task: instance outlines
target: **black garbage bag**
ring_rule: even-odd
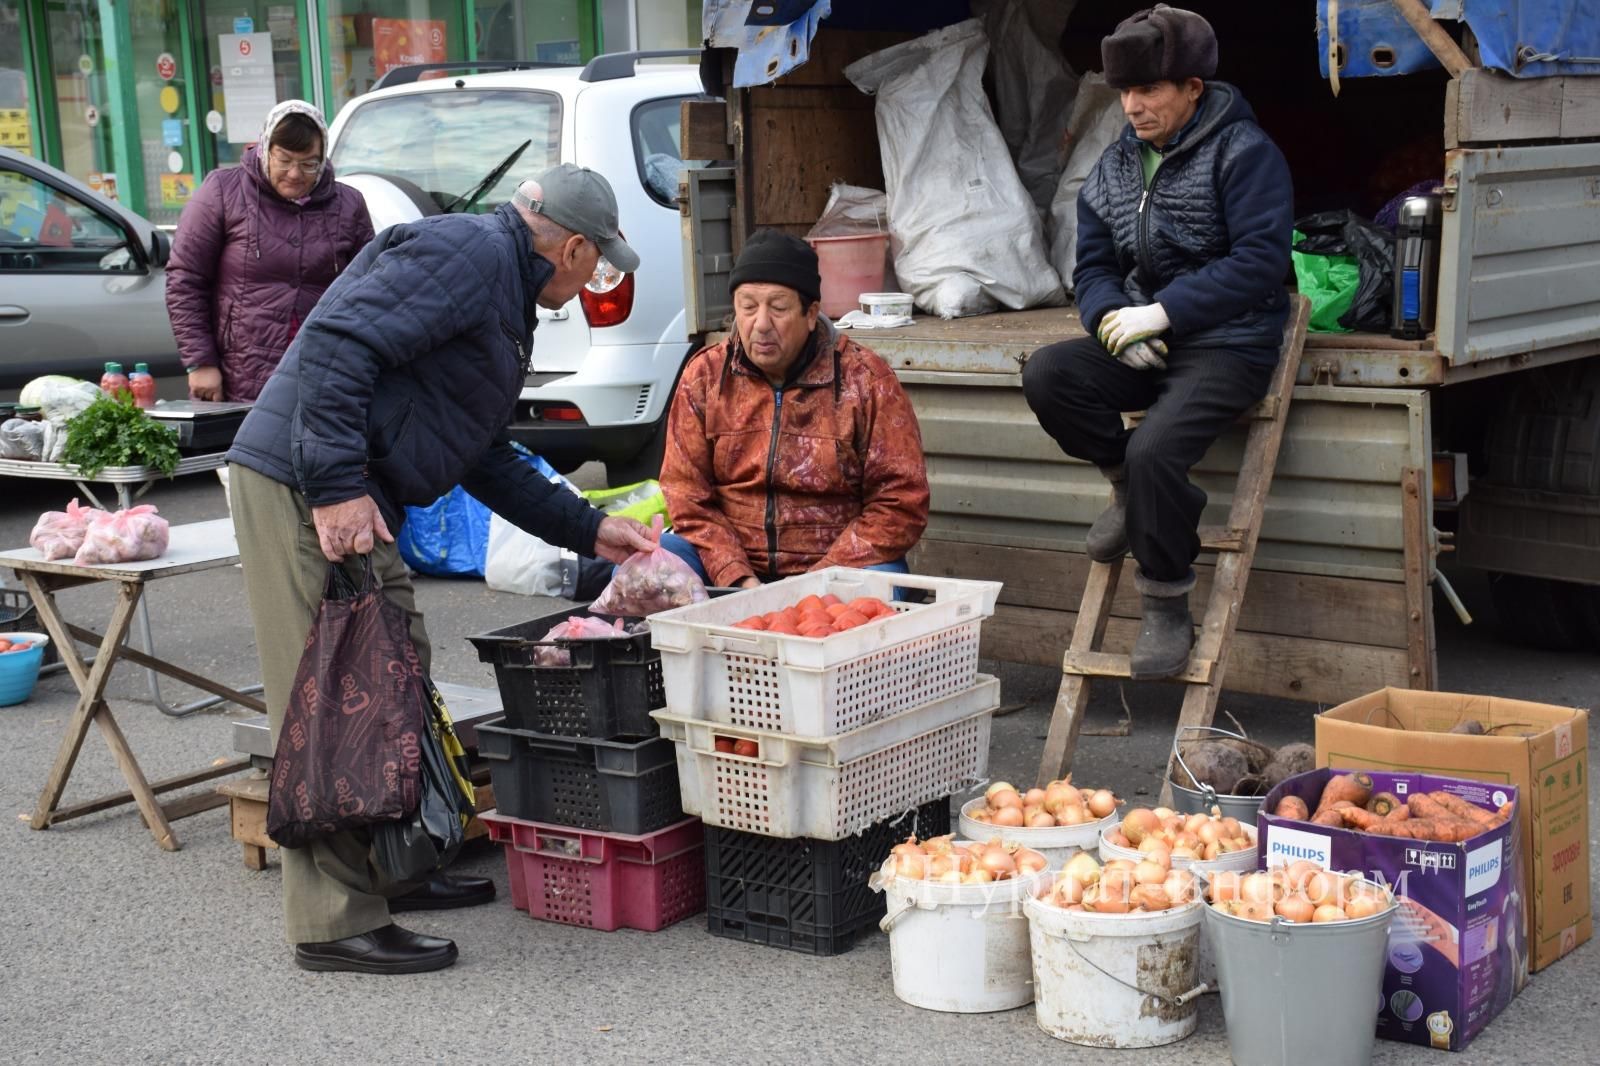
[[[1391,326],[1393,291],[1393,235],[1349,210],[1333,210],[1310,215],[1295,221],[1294,226],[1303,236],[1294,246],[1294,250],[1304,254],[1349,256],[1357,260],[1359,281],[1349,309],[1337,320],[1344,329],[1386,333]]]
[[[430,679],[425,679],[427,697],[426,722],[418,741],[421,776],[421,797],[416,811],[409,817],[380,823],[372,827],[372,860],[388,881],[399,884],[420,881],[452,862],[465,840],[465,828],[475,810],[466,757],[442,698]]]

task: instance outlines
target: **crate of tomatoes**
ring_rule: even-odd
[[[1001,584],[830,567],[650,617],[652,645],[661,652],[667,709],[675,715],[735,726],[810,737],[836,736],[971,688],[976,678],[981,623],[992,614]]]

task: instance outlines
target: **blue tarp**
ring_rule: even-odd
[[[489,509],[459,485],[427,507],[409,507],[396,541],[402,558],[415,570],[433,576],[484,576],[491,518]],[[571,484],[541,458],[513,445],[537,471],[553,482]]]
[[[932,30],[969,18],[968,0],[924,0],[914,5],[898,0],[849,0],[836,6],[829,0],[788,0],[770,3],[750,0],[704,0],[702,11],[703,38],[712,47],[738,49],[733,82],[736,88],[767,84],[805,63],[818,26],[825,21],[830,27],[861,30],[874,29]]]
[[[1483,65],[1525,78],[1570,74],[1600,75],[1600,5],[1593,0],[1432,0],[1431,11],[1436,19],[1465,22],[1478,41]],[[1338,41],[1346,58],[1340,77],[1390,76],[1438,68],[1438,62],[1389,0],[1338,0]],[[1318,51],[1321,74],[1328,77],[1328,0],[1318,0]]]

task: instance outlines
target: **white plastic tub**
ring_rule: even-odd
[[[1041,853],[1050,861],[1050,870],[1057,871],[1076,853],[1092,849],[1104,832],[1118,825],[1121,817],[1115,812],[1103,819],[1076,826],[1047,828],[1003,827],[972,820],[969,814],[985,806],[985,798],[979,797],[964,804],[960,809],[959,834],[966,839],[988,842],[997,838],[1004,842],[1013,842]]]
[[[1024,902],[1048,890],[1053,880],[1049,871],[1030,876],[978,885],[956,885],[894,877],[885,880],[887,911],[879,926],[889,933],[894,991],[903,1002],[926,1009],[951,1012],[978,1013],[1013,1009],[1034,1000],[1033,972]]]
[[[859,295],[860,309],[866,314],[874,316],[911,316],[913,312],[913,298],[910,294],[898,292],[864,292]]]
[[[1194,1031],[1198,1017],[1197,971],[1204,903],[1198,900],[1161,912],[1122,915],[1069,912],[1037,898],[1023,903],[1029,921],[1038,1026],[1051,1036],[1074,1043],[1103,1048],[1135,1048],[1161,1046],[1183,1039]]]
[[[976,677],[981,622],[992,614],[1001,584],[834,567],[651,616],[651,645],[661,652],[666,705],[673,715],[806,737],[834,736],[971,688]],[[872,596],[892,605],[897,613],[827,638],[800,637],[734,628],[732,624],[749,616],[781,610],[807,596],[831,593],[846,601]],[[893,602],[896,588],[926,591],[932,602],[921,604]]]
[[[1243,828],[1251,842],[1251,847],[1227,854],[1214,860],[1195,860],[1179,857],[1172,858],[1172,869],[1188,870],[1203,878],[1212,873],[1227,870],[1246,872],[1257,870],[1259,863],[1256,826],[1245,824]],[[1137,862],[1145,858],[1144,854],[1133,848],[1127,848],[1110,843],[1105,835],[1116,827],[1120,820],[1100,830],[1098,850],[1101,862],[1106,862],[1115,859],[1125,859]]]
[[[675,742],[682,805],[685,813],[700,816],[707,825],[770,836],[842,840],[888,817],[968,788],[987,771],[992,717],[999,704],[999,681],[981,674],[973,688],[833,737],[805,737],[713,723],[664,711],[651,712],[664,737]],[[756,757],[715,751],[716,737],[751,740],[760,746]]]

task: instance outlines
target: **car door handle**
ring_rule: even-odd
[[[26,321],[30,316],[28,309],[13,305],[0,305],[0,322],[8,322],[21,323]]]
[[[570,319],[570,313],[565,307],[558,309],[548,309],[540,306],[537,310],[537,319],[544,321],[564,321]]]

